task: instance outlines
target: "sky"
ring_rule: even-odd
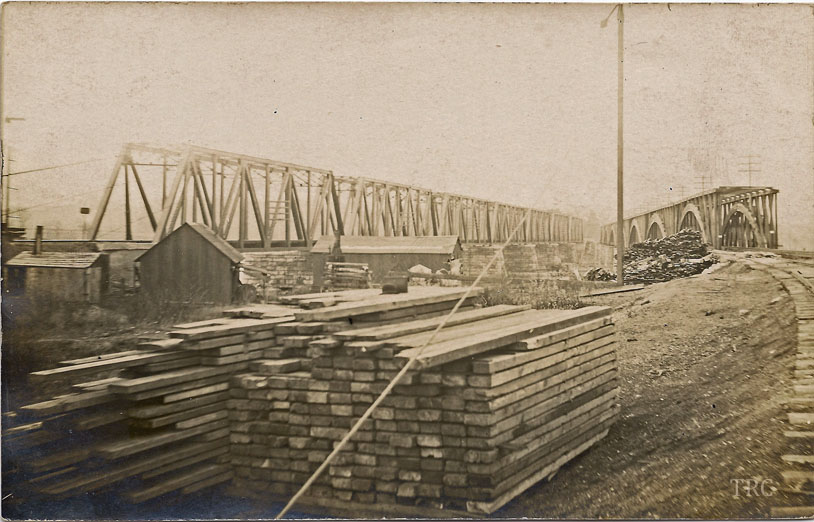
[[[506,202],[613,220],[616,208],[617,38],[615,22],[599,27],[612,8],[603,4],[114,4],[21,3],[2,5],[2,132],[4,156],[12,172],[85,161],[90,163],[12,176],[12,209],[29,229],[38,223],[67,237],[80,237],[84,218],[78,207],[96,208],[122,143],[192,144],[328,169],[339,175],[376,178]],[[814,9],[804,5],[724,5],[640,4],[625,7],[625,206],[631,210],[657,205],[700,190],[701,185],[746,185],[749,177],[740,166],[749,154],[760,157],[751,183],[780,189],[780,239],[783,247],[814,249]]]

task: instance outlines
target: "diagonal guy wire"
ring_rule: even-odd
[[[399,381],[410,369],[426,347],[430,345],[449,320],[461,306],[484,276],[500,254],[511,241],[519,229],[526,221],[531,212],[531,208],[516,225],[507,239],[494,254],[478,276],[467,289],[464,295],[457,301],[455,305],[433,332],[427,341],[410,357],[405,365],[390,382],[376,399],[356,422],[350,430],[334,448],[328,456],[284,507],[276,516],[275,520],[280,520],[309,488],[358,430]]]

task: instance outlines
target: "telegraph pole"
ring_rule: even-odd
[[[620,286],[624,285],[624,278],[623,271],[624,263],[623,259],[624,253],[624,230],[623,185],[623,104],[624,82],[624,4],[617,4],[600,24],[602,28],[606,27],[613,10],[617,10],[618,34],[617,53],[618,69],[617,100],[618,104],[617,111],[617,211],[616,237],[617,265],[617,284]]]

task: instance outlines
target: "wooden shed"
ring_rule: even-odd
[[[172,301],[185,301],[226,304],[232,301],[238,282],[236,271],[237,266],[243,259],[243,255],[226,241],[202,224],[185,223],[137,258],[141,292]]]
[[[368,265],[374,282],[380,282],[390,271],[405,272],[411,267],[421,264],[435,271],[444,268],[449,268],[448,262],[453,259],[461,259],[463,252],[458,236],[379,237],[369,236],[340,236],[338,256],[344,261],[350,263],[364,263]],[[312,255],[322,257],[330,255],[335,246],[336,240],[335,236],[325,236],[317,241],[311,251]]]
[[[38,300],[49,300],[63,302],[78,302],[99,303],[107,288],[108,276],[107,256],[100,253],[86,252],[47,252],[36,254],[32,252],[22,252],[6,263],[6,290],[12,295],[21,295]]]

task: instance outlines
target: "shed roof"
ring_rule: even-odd
[[[439,254],[452,255],[459,244],[458,236],[431,236],[397,237],[351,236],[341,236],[340,241],[340,251],[345,254]],[[310,252],[317,253],[329,253],[336,239],[332,236],[324,236],[317,241]]]
[[[161,242],[181,230],[187,227],[198,234],[229,259],[232,263],[238,263],[244,259],[243,255],[225,240],[216,234],[208,227],[199,223],[185,223],[149,249],[151,250],[162,243]],[[149,252],[149,250],[135,259],[138,260]]]
[[[66,268],[83,269],[91,267],[101,256],[101,253],[89,252],[44,252],[38,255],[34,255],[33,252],[22,252],[7,262],[7,266],[37,267],[48,268]]]

